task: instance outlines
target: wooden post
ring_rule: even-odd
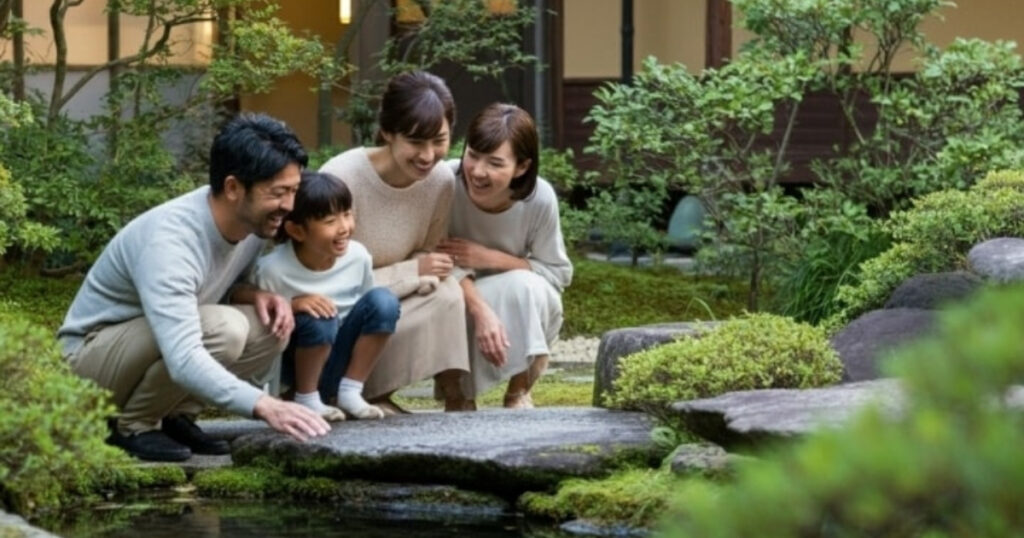
[[[732,40],[732,6],[728,0],[707,0],[706,27],[706,68],[718,68],[725,64],[731,56]]]

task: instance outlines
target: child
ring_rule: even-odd
[[[350,239],[354,228],[351,194],[343,181],[329,174],[306,171],[302,173],[292,212],[286,217],[278,235],[280,239],[288,239],[258,260],[253,279],[260,288],[280,294],[290,300],[295,317],[295,328],[282,358],[281,379],[295,389],[294,401],[315,410],[328,420],[344,420],[344,413],[359,419],[381,418],[385,415],[381,409],[366,402],[361,395],[364,384],[395,327],[399,314],[399,300],[386,288],[373,288],[372,258],[363,245]],[[323,404],[336,397],[337,408]]]

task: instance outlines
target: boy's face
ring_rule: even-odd
[[[354,213],[351,209],[331,214],[319,219],[312,219],[301,225],[303,238],[292,237],[300,243],[302,250],[319,257],[328,258],[335,258],[344,255],[348,247],[349,240],[354,230]]]

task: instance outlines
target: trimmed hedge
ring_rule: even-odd
[[[731,391],[764,388],[807,388],[831,384],[840,380],[842,365],[822,330],[784,317],[761,313],[731,320],[700,338],[688,338],[640,352],[624,359],[621,364],[621,376],[616,380],[614,392],[608,396],[607,403],[613,407],[643,410],[667,423],[674,422],[666,408],[673,402],[713,396]]]
[[[894,213],[885,227],[895,241],[886,252],[860,265],[857,286],[840,286],[836,299],[841,305],[840,311],[824,322],[825,327],[835,330],[862,313],[881,306],[902,281],[917,274],[967,269],[966,254],[973,245],[988,239],[1004,236],[1024,237],[1024,171],[992,172],[967,191],[949,190],[933,193],[916,200],[911,209]]]

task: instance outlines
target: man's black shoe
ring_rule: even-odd
[[[175,415],[162,419],[162,431],[173,440],[186,446],[195,454],[221,455],[230,453],[230,446],[227,441],[214,438],[205,433],[189,418],[183,415]]]
[[[115,429],[107,439],[107,443],[121,448],[136,458],[151,461],[182,461],[191,457],[192,453],[189,448],[173,440],[163,432],[158,430],[148,431],[132,435],[123,435]]]

